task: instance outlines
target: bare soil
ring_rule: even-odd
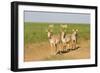
[[[25,47],[24,50],[24,61],[28,62],[33,61],[39,61],[54,60],[69,60],[74,59],[72,60],[77,59],[86,59],[90,58],[90,40],[86,40],[88,41],[80,41],[80,44],[78,44],[79,48],[75,50],[67,52],[67,53],[60,54],[54,55],[55,51],[55,49],[50,47],[50,46],[49,42],[35,43],[31,43],[30,45],[30,43],[24,46]],[[59,45],[58,49],[61,49],[61,45]]]

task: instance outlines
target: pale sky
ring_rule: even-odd
[[[90,14],[80,13],[82,14],[78,13],[62,13],[56,12],[58,13],[54,12],[42,12],[28,11],[24,11],[24,21],[27,22],[45,22],[58,23],[84,23],[89,24],[90,22]]]

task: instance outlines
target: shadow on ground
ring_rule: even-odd
[[[73,49],[69,49],[60,51],[57,52],[57,54],[63,54],[71,52],[76,50],[80,48],[79,46]]]

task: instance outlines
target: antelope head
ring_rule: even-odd
[[[53,25],[49,25],[49,27],[47,31],[48,35],[49,40],[53,34],[52,28],[53,30]]]
[[[77,35],[78,29],[73,29],[72,32],[73,30],[73,35]]]

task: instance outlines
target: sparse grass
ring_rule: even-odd
[[[68,24],[66,29],[66,33],[69,34],[73,33],[72,32],[72,29],[76,29],[80,30],[78,32],[78,43],[80,47],[78,50],[68,53],[61,55],[51,55],[51,51],[53,53],[54,48],[51,48],[48,40],[47,34],[47,30],[49,26],[50,25],[48,24],[53,24],[55,25],[49,27],[52,27],[53,29],[54,34],[60,34],[61,28],[60,23],[55,23],[57,24],[51,23],[39,23],[25,22],[24,27],[24,42],[25,46],[24,44],[25,49],[24,54],[24,61],[28,61],[26,62],[33,61],[44,61],[59,60],[65,60],[80,59],[86,59],[90,57],[90,25],[88,24],[71,24],[65,23]],[[65,25],[64,27],[66,27]]]
[[[24,29],[24,40],[25,44],[29,43],[33,43],[46,42],[48,41],[47,34],[47,32],[46,32],[48,28],[49,24],[53,24],[51,23],[39,23],[25,22]],[[78,32],[79,36],[78,34],[79,40],[89,40],[90,38],[90,25],[88,24],[68,24],[67,28],[66,29],[66,33],[70,34],[71,32],[72,34],[72,29],[78,29],[79,31]],[[60,23],[55,23],[57,24],[54,24],[53,30],[55,34],[59,34],[61,29],[60,25],[58,24]]]

